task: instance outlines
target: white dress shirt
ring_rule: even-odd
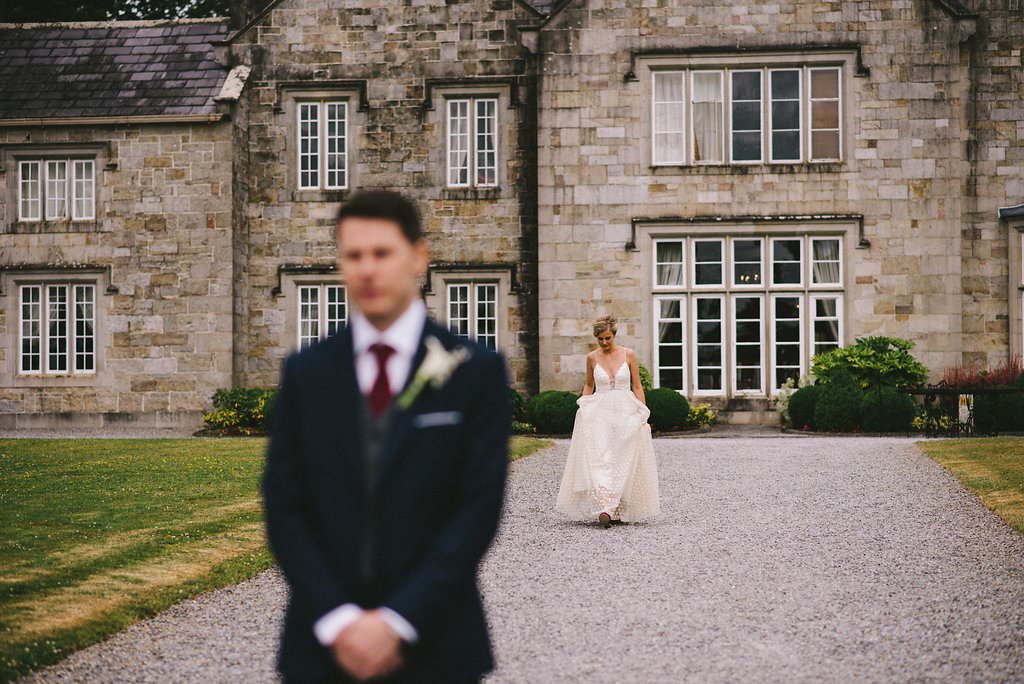
[[[385,344],[396,351],[387,359],[387,375],[392,396],[396,396],[406,384],[422,335],[428,313],[423,302],[417,298],[396,321],[384,331],[377,330],[357,309],[353,311],[349,324],[352,335],[356,375],[360,390],[365,395],[369,395],[376,380],[378,372],[377,360],[369,348],[375,344]],[[319,642],[326,647],[332,645],[342,631],[366,612],[356,604],[348,603],[335,608],[317,620],[314,626],[314,632]],[[417,631],[403,616],[386,607],[380,607],[382,616],[392,630],[403,640],[409,643],[415,643],[419,640]]]

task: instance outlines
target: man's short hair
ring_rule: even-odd
[[[398,192],[375,189],[359,191],[340,207],[337,217],[336,228],[345,219],[349,217],[391,220],[398,224],[404,236],[412,243],[418,242],[423,236],[419,213],[413,201]]]

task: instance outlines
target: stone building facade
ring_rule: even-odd
[[[991,365],[1023,351],[1024,274],[1024,15],[1015,0],[931,0],[714,3],[708,0],[473,0],[469,2],[238,0],[229,20],[0,26],[0,428],[68,421],[99,426],[119,421],[196,425],[218,387],[273,385],[283,356],[333,329],[348,318],[345,291],[334,269],[333,216],[340,202],[361,187],[392,187],[414,196],[423,211],[433,255],[423,294],[436,318],[503,351],[520,390],[580,389],[592,318],[609,311],[620,319],[619,341],[635,348],[657,384],[732,411],[731,420],[762,420],[781,381],[806,373],[814,353],[873,334],[916,341],[915,354],[935,372],[954,365]]]

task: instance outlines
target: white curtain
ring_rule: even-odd
[[[838,240],[814,240],[813,245],[813,254],[812,258],[813,268],[813,282],[817,284],[830,283],[840,283],[840,275],[839,244]]]
[[[721,127],[723,106],[722,97],[722,74],[718,72],[698,72],[693,74],[693,117],[694,161],[719,161],[723,160],[722,149],[722,134]]]
[[[684,285],[683,276],[683,249],[682,242],[663,242],[657,244],[657,285]]]
[[[660,72],[654,74],[654,163],[680,163],[684,161],[683,154],[684,133],[683,122],[683,72]]]

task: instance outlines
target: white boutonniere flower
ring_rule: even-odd
[[[426,337],[425,342],[427,349],[425,357],[415,373],[412,380],[407,388],[396,401],[396,407],[402,410],[406,410],[427,386],[437,389],[443,386],[448,380],[456,368],[472,355],[468,348],[460,347],[449,352],[439,340],[433,337]]]

